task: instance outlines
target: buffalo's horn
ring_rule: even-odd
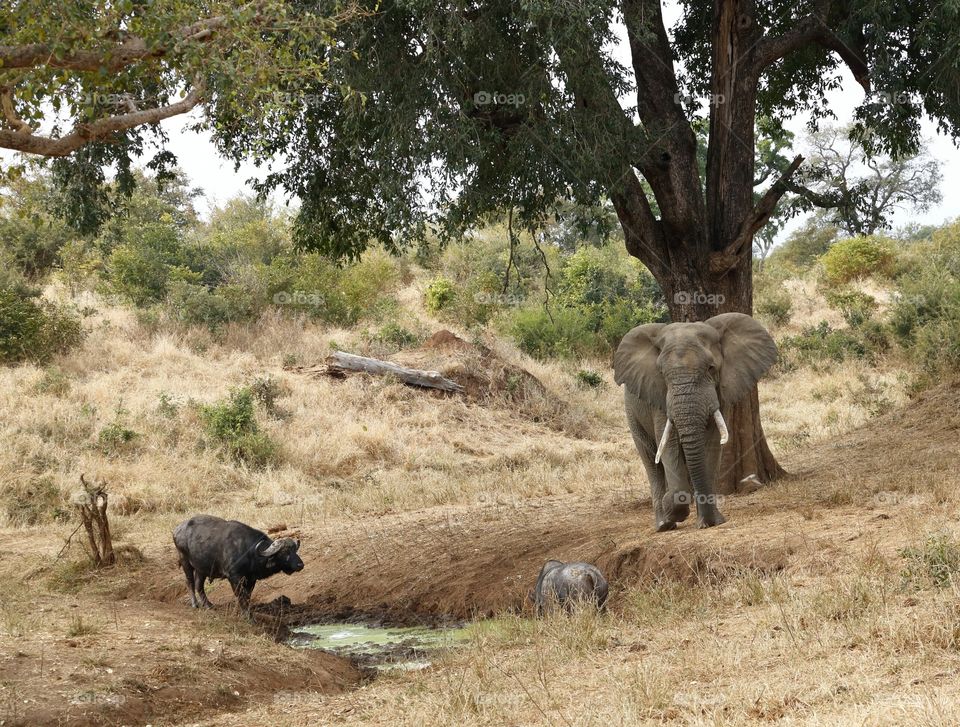
[[[720,435],[720,444],[723,445],[727,443],[729,436],[725,422],[719,409],[714,412],[714,419]]]
[[[279,539],[272,542],[266,549],[261,552],[261,555],[265,557],[270,557],[278,552],[284,548],[285,542],[283,539]]]
[[[660,463],[662,454],[666,446],[672,427],[672,421],[668,418],[661,437],[656,454],[655,459],[656,464]]]

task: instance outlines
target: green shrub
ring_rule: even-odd
[[[119,421],[115,421],[108,424],[99,431],[98,436],[98,447],[104,454],[111,455],[116,455],[123,451],[140,436],[138,433],[128,428]]]
[[[889,277],[894,269],[895,257],[891,240],[876,236],[864,236],[851,238],[837,242],[820,258],[828,284],[833,285],[842,285],[858,279],[870,276]]]
[[[161,302],[167,294],[168,286],[171,281],[178,280],[194,283],[201,282],[203,275],[189,266],[189,255],[176,228],[169,224],[158,223],[130,231],[128,240],[114,248],[105,263],[108,290],[132,305],[140,307]]]
[[[755,310],[758,316],[766,322],[778,326],[782,326],[788,324],[792,315],[792,299],[789,293],[781,287],[766,286],[758,289],[755,304]]]
[[[575,377],[579,385],[585,388],[600,388],[603,384],[603,377],[597,372],[590,370],[578,370],[575,375]]]
[[[876,299],[869,295],[859,291],[842,289],[827,291],[826,298],[828,304],[843,315],[844,319],[851,328],[859,328],[867,321],[871,319],[877,308]]]
[[[956,573],[960,572],[960,546],[948,534],[936,534],[928,537],[920,547],[909,547],[901,549],[898,553],[907,561],[903,574],[904,580],[916,587],[932,586],[942,588],[949,586],[953,580]]]
[[[44,215],[31,215],[27,217],[18,217],[0,218],[0,245],[10,257],[17,270],[29,278],[35,280],[47,274],[57,263],[61,248],[67,243],[71,236],[70,230],[60,221],[51,219]]]
[[[12,363],[27,360],[42,364],[58,353],[64,353],[82,341],[83,332],[80,320],[65,308],[49,302],[22,296],[17,291],[0,289],[0,363]]]
[[[249,389],[255,402],[259,403],[268,412],[273,413],[277,412],[276,405],[277,400],[289,393],[288,387],[269,375],[255,377],[249,385]]]
[[[840,362],[849,358],[867,358],[871,352],[861,337],[849,331],[832,329],[826,321],[821,321],[818,325],[806,327],[800,334],[782,339],[779,345],[781,357],[789,369],[791,363],[807,364],[828,361]]]
[[[211,405],[200,407],[200,413],[205,425],[207,434],[221,446],[226,454],[236,461],[243,462],[254,468],[262,468],[276,459],[278,452],[277,446],[268,436],[260,431],[255,415],[254,394],[251,388],[244,387],[232,391],[227,399]]]
[[[784,266],[800,271],[809,269],[820,257],[826,253],[839,237],[840,231],[835,227],[814,218],[792,233],[783,244],[772,251],[764,267],[765,271],[771,267]]]
[[[427,286],[425,293],[425,305],[428,310],[435,313],[439,312],[446,308],[453,302],[456,297],[456,291],[453,282],[446,278],[442,277],[436,277]]]
[[[69,393],[71,386],[69,378],[61,370],[54,368],[49,368],[44,370],[42,377],[33,387],[33,391],[39,394],[48,394],[59,397],[62,397]]]
[[[232,285],[226,285],[211,289],[203,285],[178,280],[170,283],[164,305],[164,310],[171,319],[186,325],[203,325],[213,331],[230,322],[250,319],[258,309],[249,292]]]
[[[390,322],[381,327],[378,331],[368,336],[370,340],[375,341],[381,344],[400,350],[411,347],[418,344],[421,340],[419,336],[396,322]]]

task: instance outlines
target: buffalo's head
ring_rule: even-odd
[[[260,551],[260,555],[267,559],[266,568],[272,572],[281,571],[289,575],[304,569],[304,563],[297,553],[301,541],[290,538],[280,538],[270,543],[264,550]]]

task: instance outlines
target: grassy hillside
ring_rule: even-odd
[[[61,235],[54,254],[26,267],[32,248],[8,229],[0,411],[0,572],[7,586],[0,608],[0,718],[7,724],[169,723],[242,724],[748,724],[784,720],[797,724],[943,723],[960,705],[956,689],[958,520],[956,450],[960,396],[954,381],[958,227],[949,225],[923,241],[877,240],[811,252],[798,242],[774,254],[757,275],[757,311],[778,340],[782,359],[760,386],[762,415],[771,446],[792,475],[723,503],[729,522],[722,528],[654,535],[647,483],[627,431],[608,359],[623,326],[664,317],[663,303],[647,275],[612,244],[574,252],[548,246],[544,259],[530,243],[510,262],[497,227],[443,251],[428,248],[396,260],[378,252],[345,268],[290,248],[284,217],[246,202],[233,202],[205,223],[142,204],[94,239]],[[214,613],[191,613],[169,539],[172,526],[197,510],[298,534],[307,570],[258,585],[254,621],[237,616],[226,584],[211,587]],[[432,623],[451,618],[492,617],[465,647],[423,672],[387,674],[358,688],[360,673],[338,657],[294,651],[276,640],[290,622],[348,614]],[[532,621],[522,605],[541,563],[549,556],[598,562],[613,583],[609,614]],[[363,375],[337,379],[311,372],[334,348],[439,370],[469,385],[466,396],[442,395]],[[81,473],[107,481],[119,565],[98,572],[89,566],[70,501]],[[292,615],[275,615],[281,593],[296,604]],[[461,338],[432,337],[446,328]]]

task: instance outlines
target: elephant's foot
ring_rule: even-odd
[[[673,521],[669,520],[662,520],[656,524],[656,532],[665,532],[677,529],[677,523]]]
[[[666,515],[665,519],[678,523],[685,521],[689,517],[691,499],[689,493],[681,492],[668,493],[663,497],[662,506],[662,510]]]
[[[718,510],[714,509],[710,511],[699,515],[698,518],[698,528],[704,528],[713,527],[725,523],[726,519]]]

